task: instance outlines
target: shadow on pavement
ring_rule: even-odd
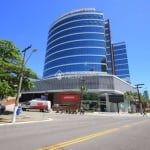
[[[11,111],[5,111],[4,113],[0,114],[1,115],[9,115],[14,113]]]
[[[5,111],[4,113],[0,114],[0,123],[10,123],[11,121],[11,117],[13,113],[12,111]]]

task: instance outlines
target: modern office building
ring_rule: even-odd
[[[44,74],[43,77],[46,78],[52,76],[58,72],[59,70],[63,73],[93,71],[107,73],[106,54],[105,29],[104,22],[103,13],[99,12],[94,9],[82,9],[80,10],[74,11],[67,14],[58,19],[51,27],[48,34],[48,40],[44,70]]]
[[[101,111],[119,111],[121,108],[123,112],[127,110],[124,103],[123,94],[127,91],[137,91],[132,85],[125,81],[120,78],[127,77],[120,70],[125,70],[127,67],[127,61],[122,57],[126,58],[125,47],[118,44],[112,44],[111,39],[110,29],[110,25],[109,20],[105,20],[102,12],[97,11],[93,8],[84,8],[78,10],[72,11],[62,16],[55,21],[51,26],[48,32],[48,38],[43,75],[43,79],[35,82],[36,87],[30,91],[24,92],[24,97],[29,97],[29,94],[32,98],[42,94],[46,95],[50,99],[52,100],[52,104],[66,105],[73,106],[81,107],[81,103],[88,109],[96,110]]]
[[[105,22],[105,31],[106,45],[106,49],[107,65],[107,73],[110,74],[116,75],[118,77],[130,83],[130,78],[128,62],[126,46],[126,44],[125,42],[113,43],[112,42],[111,33],[110,22],[111,21],[107,20]]]
[[[112,48],[113,46],[113,50],[114,62],[113,60],[114,65],[115,75],[124,80],[125,80],[125,81],[130,83],[130,76],[129,71],[128,60],[127,55],[126,44],[125,42],[121,42],[119,43],[113,43]]]

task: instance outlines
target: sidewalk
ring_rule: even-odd
[[[46,112],[39,112],[39,110],[36,110],[32,111],[22,111],[20,115],[17,116],[16,114],[16,123],[21,122],[30,122],[39,121],[43,121],[50,120],[50,113]],[[0,124],[2,124],[11,123],[12,121],[13,114],[14,104],[6,106],[6,112],[2,115],[0,115]]]
[[[18,117],[16,114],[16,123],[22,123],[33,122],[37,122],[41,121],[41,122],[45,121],[49,121],[53,119],[50,118],[52,117],[52,118],[56,116],[53,116],[53,114],[58,115],[62,115],[61,113],[57,113],[53,112],[54,111],[47,113],[49,112],[41,112],[38,110],[33,110],[29,111],[22,111],[20,115]],[[97,115],[103,117],[142,117],[142,115],[139,113],[133,113],[133,114],[122,112],[123,113],[111,112],[95,112],[89,113],[91,112],[85,112],[84,116],[85,115]],[[9,124],[12,122],[13,113],[14,105],[15,104],[11,104],[6,106],[6,110],[5,114],[1,115],[0,116],[0,125]],[[148,115],[143,116],[144,117],[150,117],[150,114],[146,114]]]

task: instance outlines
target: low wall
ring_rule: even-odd
[[[15,103],[16,98],[8,98],[8,99],[4,101],[0,101],[1,104],[6,105],[10,105]]]

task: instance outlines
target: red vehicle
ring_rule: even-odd
[[[35,100],[31,100],[27,102],[22,103],[22,105],[21,106],[23,111],[34,109],[39,109],[41,111],[50,111],[51,109],[51,102],[49,101],[37,99],[33,99]]]

